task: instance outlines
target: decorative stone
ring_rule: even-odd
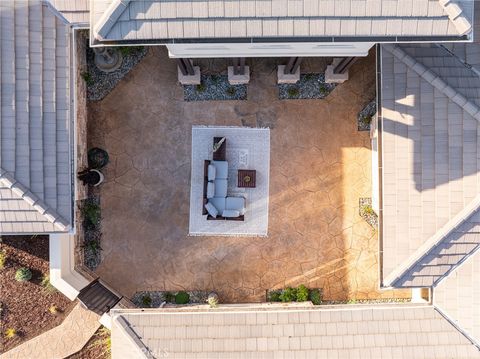
[[[201,74],[200,67],[198,66],[193,66],[194,71],[194,75],[183,75],[183,74],[178,66],[177,68],[178,74],[178,81],[183,85],[199,85],[201,82]]]
[[[250,77],[249,66],[244,66],[244,74],[235,75],[234,72],[234,67],[232,66],[228,66],[228,80],[231,85],[247,84],[250,80]]]
[[[283,83],[288,84],[293,84],[297,83],[300,79],[300,68],[299,66],[294,74],[286,74],[284,73],[285,65],[279,65],[277,71],[277,76],[279,85]]]

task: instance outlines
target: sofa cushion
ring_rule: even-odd
[[[240,212],[240,214],[244,214],[245,210],[245,199],[242,197],[226,197],[225,209],[230,210],[236,210]]]
[[[207,199],[209,199],[215,197],[215,183],[213,182],[208,182],[207,187]]]
[[[214,165],[210,164],[209,166],[208,164],[208,181],[214,181],[216,177],[216,167]]]
[[[237,210],[232,210],[226,209],[222,212],[222,216],[228,218],[235,218],[240,216],[240,212]]]
[[[213,204],[218,211],[219,213],[223,213],[223,212],[225,209],[225,198],[219,197],[215,197],[211,199],[210,198],[209,203]]]
[[[227,179],[228,177],[228,162],[226,161],[212,161],[211,164],[213,164],[215,166],[216,170],[216,179]]]
[[[218,214],[218,210],[216,208],[212,203],[208,202],[209,203],[205,204],[205,208],[207,209],[208,215],[209,213],[212,217],[216,218]]]
[[[223,198],[227,197],[227,195],[228,181],[225,179],[217,179],[214,181],[215,185],[215,192],[214,197],[223,197]]]

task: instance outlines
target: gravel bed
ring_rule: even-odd
[[[134,294],[131,300],[138,307],[145,307],[142,300],[143,296],[148,296],[152,299],[150,307],[153,308],[158,308],[163,302],[167,302],[166,295],[169,293],[174,297],[177,292],[175,291],[139,291]],[[210,291],[185,291],[189,294],[190,298],[189,304],[206,304]],[[169,304],[175,304],[170,301]]]
[[[279,94],[279,99],[324,99],[333,91],[336,85],[334,84],[325,83],[325,79],[324,74],[314,73],[308,73],[306,74],[300,74],[300,80],[295,84],[278,84]]]
[[[83,249],[84,251],[84,265],[90,269],[94,270],[100,265],[101,261],[101,250],[94,251],[88,246],[84,245]],[[84,243],[86,244],[87,242],[94,241],[101,243],[101,222],[94,228],[88,228],[85,224],[85,220],[83,224],[84,230]],[[81,206],[83,206],[87,201],[99,205],[100,201],[99,197],[91,197],[84,201]]]
[[[102,71],[97,68],[94,62],[95,55],[93,49],[87,45],[87,73],[83,73],[82,75],[87,83],[87,99],[93,101],[97,101],[101,100],[110,93],[123,77],[148,53],[148,47],[136,47],[129,51],[125,51],[123,55],[123,60],[120,68],[112,72],[108,73]]]
[[[370,131],[370,127],[372,119],[375,115],[377,111],[376,104],[376,100],[374,99],[368,103],[359,113],[357,119],[358,132],[359,131]]]
[[[356,304],[375,304],[396,303],[404,303],[411,302],[411,298],[387,298],[385,299],[370,299],[358,300],[336,301],[322,301],[321,305],[335,305]]]
[[[376,228],[378,227],[378,218],[377,214],[373,211],[371,198],[360,198],[359,201],[359,213],[362,218],[369,224],[373,227]]]
[[[210,74],[208,75],[201,75],[201,85],[184,85],[184,101],[201,101],[224,100],[247,100],[247,85],[231,85],[229,84],[227,75]]]

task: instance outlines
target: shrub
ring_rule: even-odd
[[[86,221],[86,225],[88,229],[89,228],[95,227],[99,224],[100,220],[100,207],[97,203],[90,201],[86,201],[83,206],[82,208],[82,212]]]
[[[104,150],[100,148],[96,147],[89,149],[87,156],[88,156],[88,164],[90,168],[96,169],[100,169],[107,165],[109,161],[109,157],[108,153]]]
[[[279,298],[282,302],[291,302],[296,300],[297,296],[297,290],[294,288],[289,287],[285,289],[284,289],[280,295]]]
[[[175,295],[173,293],[169,292],[165,292],[164,295],[164,300],[168,303],[173,303],[175,300]]]
[[[6,251],[2,249],[1,251],[0,249],[0,270],[4,269],[6,264],[7,256]]]
[[[143,50],[144,47],[142,46],[121,46],[123,47],[119,47],[118,49],[122,55],[123,56],[128,56],[133,54],[136,52]]]
[[[90,86],[94,84],[94,81],[92,75],[88,72],[83,72],[82,71],[81,76],[85,82],[87,86]]]
[[[280,297],[281,293],[281,291],[270,291],[269,294],[269,301],[274,302],[279,302],[281,301]]]
[[[85,248],[90,250],[93,254],[97,254],[102,249],[100,245],[100,243],[98,239],[92,239],[87,241],[86,241],[83,246]]]
[[[215,296],[209,296],[207,301],[210,307],[212,308],[216,308],[218,306],[218,302],[219,302],[217,297]]]
[[[151,299],[150,295],[146,294],[142,296],[142,303],[144,307],[151,307],[152,301],[152,297]]]
[[[49,277],[49,275],[45,275],[42,277],[41,286],[48,292],[52,292],[56,291],[56,289],[51,283]]]
[[[287,92],[288,92],[288,95],[290,98],[294,98],[299,96],[299,89],[296,87],[290,87]]]
[[[9,329],[6,329],[4,333],[5,337],[5,338],[9,339],[14,338],[17,334],[16,330],[12,328],[7,328]]]
[[[315,305],[320,305],[322,302],[321,293],[319,289],[313,289],[309,291],[309,300]]]
[[[32,278],[32,274],[30,270],[30,269],[23,267],[21,268],[20,268],[16,271],[15,276],[16,281],[20,282],[24,282],[28,281]]]
[[[312,73],[308,73],[306,74],[305,75],[305,80],[310,81],[314,79],[314,74]]]
[[[326,86],[322,85],[319,88],[319,90],[320,94],[325,95],[329,94],[328,93],[328,90]]]
[[[363,116],[362,118],[361,116],[361,121],[365,124],[371,124],[372,120],[372,116]]]
[[[53,305],[52,304],[49,308],[49,312],[52,314],[56,315],[58,312],[59,311],[57,306]]]
[[[175,303],[178,304],[185,304],[189,303],[190,298],[189,294],[183,291],[179,291],[175,296]]]
[[[211,79],[214,84],[218,84],[220,81],[220,76],[216,74],[212,75],[211,74]]]
[[[236,91],[235,87],[231,86],[226,90],[227,95],[232,96],[234,96],[236,92]]]
[[[375,212],[370,204],[365,204],[367,205],[363,205],[362,208],[363,213],[365,213],[367,215],[374,215],[375,213]]]
[[[309,292],[308,288],[304,287],[306,286],[302,284],[297,289],[297,294],[296,298],[297,302],[302,302],[307,301],[309,296]]]
[[[196,86],[196,90],[198,93],[202,93],[206,91],[206,86],[202,83]]]

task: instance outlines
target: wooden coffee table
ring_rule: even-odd
[[[256,186],[256,170],[249,170],[239,169],[238,172],[238,187],[247,188],[255,188]]]

